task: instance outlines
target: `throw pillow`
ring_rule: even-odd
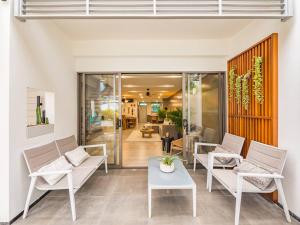
[[[50,163],[42,167],[37,171],[40,172],[52,172],[65,170],[69,170],[73,168],[73,166],[69,163],[67,161],[64,156],[61,156],[61,157]],[[52,174],[50,175],[45,175],[41,177],[50,185],[54,185],[55,184],[67,174]]]
[[[83,149],[84,148],[80,146],[73,150],[65,153],[65,154],[67,158],[72,164],[73,165],[77,167],[78,166],[88,158],[91,156]]]

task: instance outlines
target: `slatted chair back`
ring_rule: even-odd
[[[228,133],[225,133],[222,143],[222,146],[226,149],[227,149],[232,152],[238,154],[240,154],[242,150],[244,143],[245,139],[246,138],[242,137]]]
[[[275,173],[282,174],[282,173],[285,163],[287,155],[287,150],[285,150],[269,145],[264,144],[256,141],[251,141],[248,153],[246,159],[264,169],[273,173]]]
[[[76,139],[74,135],[71,136],[66,138],[65,138],[57,140],[56,141],[57,146],[59,151],[61,155],[64,155],[66,152],[71,151],[77,148],[78,146]]]
[[[60,155],[55,142],[54,141],[50,143],[45,145],[40,146],[25,150],[23,152],[29,172],[32,173],[37,171],[42,167],[52,162],[58,158],[60,157]]]

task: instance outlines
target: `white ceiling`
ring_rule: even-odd
[[[182,76],[179,74],[168,74],[167,76],[164,74],[158,74],[152,75],[154,74],[149,75],[145,74],[138,76],[133,75],[129,74],[125,74],[127,75],[122,76],[122,96],[126,98],[132,98],[137,99],[143,101],[159,101],[163,99],[163,98],[167,98],[171,96],[180,90],[182,85]],[[147,96],[146,93],[149,87],[150,96]]]
[[[83,20],[77,19],[79,20],[56,20],[54,21],[61,30],[72,40],[104,40],[111,39],[109,40],[131,39],[135,40],[140,39],[144,40],[149,39],[175,39],[173,40],[188,39],[229,38],[239,31],[244,27],[251,22],[251,20],[243,19],[229,19],[225,20],[217,19],[89,19]]]

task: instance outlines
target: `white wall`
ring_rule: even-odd
[[[103,72],[107,71],[124,72],[139,72],[148,71],[155,72],[200,71],[226,71],[226,60],[228,52],[228,39],[202,39],[200,40],[102,40],[76,41],[72,43],[73,54],[75,57],[75,66],[77,71],[82,72]]]
[[[294,1],[295,7],[295,17],[285,22],[281,22],[276,20],[254,21],[233,37],[231,44],[231,57],[248,47],[274,32],[278,32],[279,36],[279,136],[279,146],[288,150],[288,156],[284,173],[284,186],[290,210],[300,217],[300,197],[299,193],[300,187],[300,152],[299,147],[300,107],[300,33],[300,1]]]
[[[52,22],[40,20],[21,22],[14,18],[11,18],[11,38],[10,61],[11,70],[10,75],[10,130],[9,134],[10,140],[10,191],[9,195],[10,199],[10,220],[23,210],[24,205],[29,185],[28,173],[22,153],[23,149],[36,145],[52,141],[55,138],[59,138],[74,134],[77,135],[77,82],[76,75],[74,71],[74,63],[70,48],[68,41]],[[26,134],[26,90],[29,87],[54,92],[55,96],[55,127],[54,134],[46,135],[31,139],[27,139]],[[43,193],[36,193],[33,201],[39,197]]]
[[[0,82],[0,100],[1,104],[0,117],[1,118],[0,123],[1,124],[0,129],[1,144],[0,153],[0,176],[1,180],[0,191],[0,222],[7,222],[9,218],[9,194],[8,196],[9,188],[9,125],[9,66],[9,62],[10,28],[10,6],[8,2],[0,1]]]

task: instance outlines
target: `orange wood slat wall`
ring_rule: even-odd
[[[228,101],[228,132],[247,138],[242,152],[242,156],[246,157],[251,140],[255,140],[264,143],[276,146],[278,145],[278,34],[274,33],[248,49],[228,61],[227,67],[228,71],[233,67],[236,68],[235,72],[238,76],[244,74],[253,69],[254,62],[253,58],[260,55],[263,59],[262,68],[263,80],[264,102],[261,104],[257,103],[253,94],[252,89],[253,84],[251,77],[249,81],[249,91],[250,101],[248,110],[243,109],[242,104],[237,104],[234,98],[230,101]]]

